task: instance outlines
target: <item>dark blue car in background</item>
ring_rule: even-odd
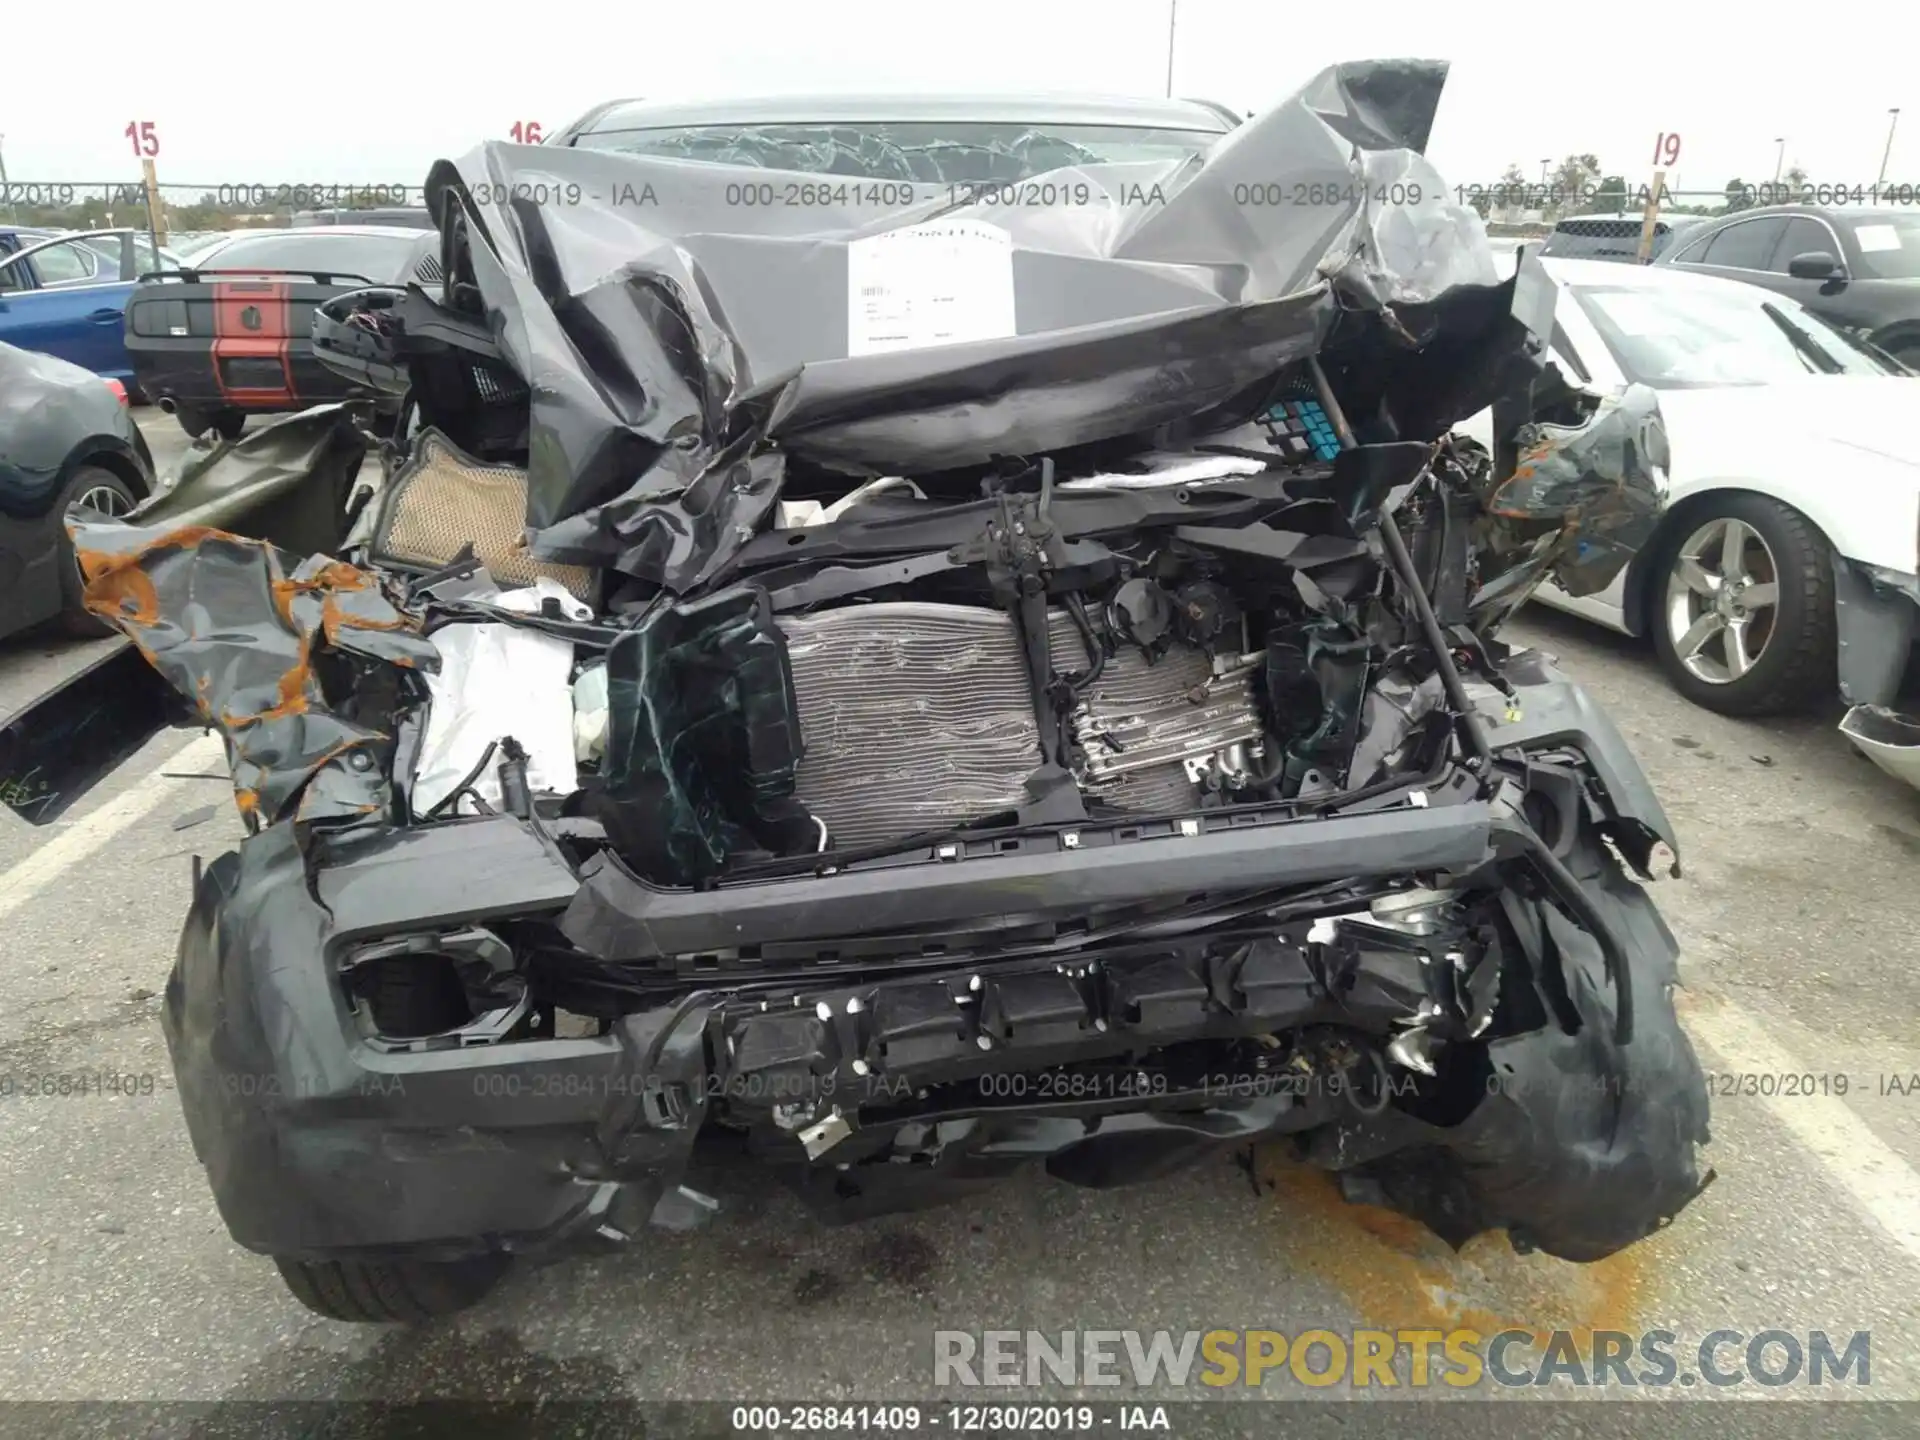
[[[124,341],[124,311],[142,270],[151,266],[151,245],[143,258],[133,230],[92,231],[68,234],[0,227],[0,343],[55,356],[131,387],[133,366]]]

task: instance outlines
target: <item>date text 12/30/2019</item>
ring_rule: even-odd
[[[1169,1434],[1172,1430],[1167,1407],[1147,1404],[1092,1405],[1047,1403],[960,1404],[938,1405],[868,1403],[802,1403],[733,1406],[730,1416],[731,1427],[736,1434],[792,1434],[911,1435],[936,1433],[1005,1435],[1011,1433],[1045,1435],[1090,1434],[1116,1431]]]

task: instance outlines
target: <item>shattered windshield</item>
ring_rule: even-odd
[[[1568,286],[1629,379],[1658,389],[1767,384],[1815,373],[1884,375],[1895,372],[1809,313],[1757,288],[1750,295],[1731,290],[1581,286]],[[1769,303],[1790,319],[1791,331],[1767,313]]]
[[[645,155],[795,172],[942,183],[1015,182],[1069,165],[1174,160],[1202,154],[1220,137],[1218,132],[1171,128],[971,121],[873,122],[854,124],[728,124],[603,131],[580,136],[578,146]]]

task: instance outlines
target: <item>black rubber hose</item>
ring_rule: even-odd
[[[1069,594],[1064,603],[1082,637],[1089,655],[1089,668],[1084,675],[1070,677],[1065,681],[1076,696],[1097,680],[1103,672],[1107,657],[1105,647],[1095,635],[1083,601],[1078,594]]]
[[[498,747],[498,740],[489,743],[477,762],[456,786],[427,812],[425,819],[436,819],[475,784]]]

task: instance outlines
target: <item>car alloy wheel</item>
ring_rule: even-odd
[[[132,507],[124,493],[116,487],[103,484],[96,484],[82,491],[76,498],[74,503],[90,508],[111,518],[116,518],[130,513]]]
[[[1708,684],[1725,685],[1742,679],[1762,658],[1774,632],[1779,598],[1779,571],[1773,552],[1757,530],[1742,519],[1725,515],[1702,524],[1684,540],[1673,557],[1666,588],[1665,621],[1676,657],[1691,675]]]

